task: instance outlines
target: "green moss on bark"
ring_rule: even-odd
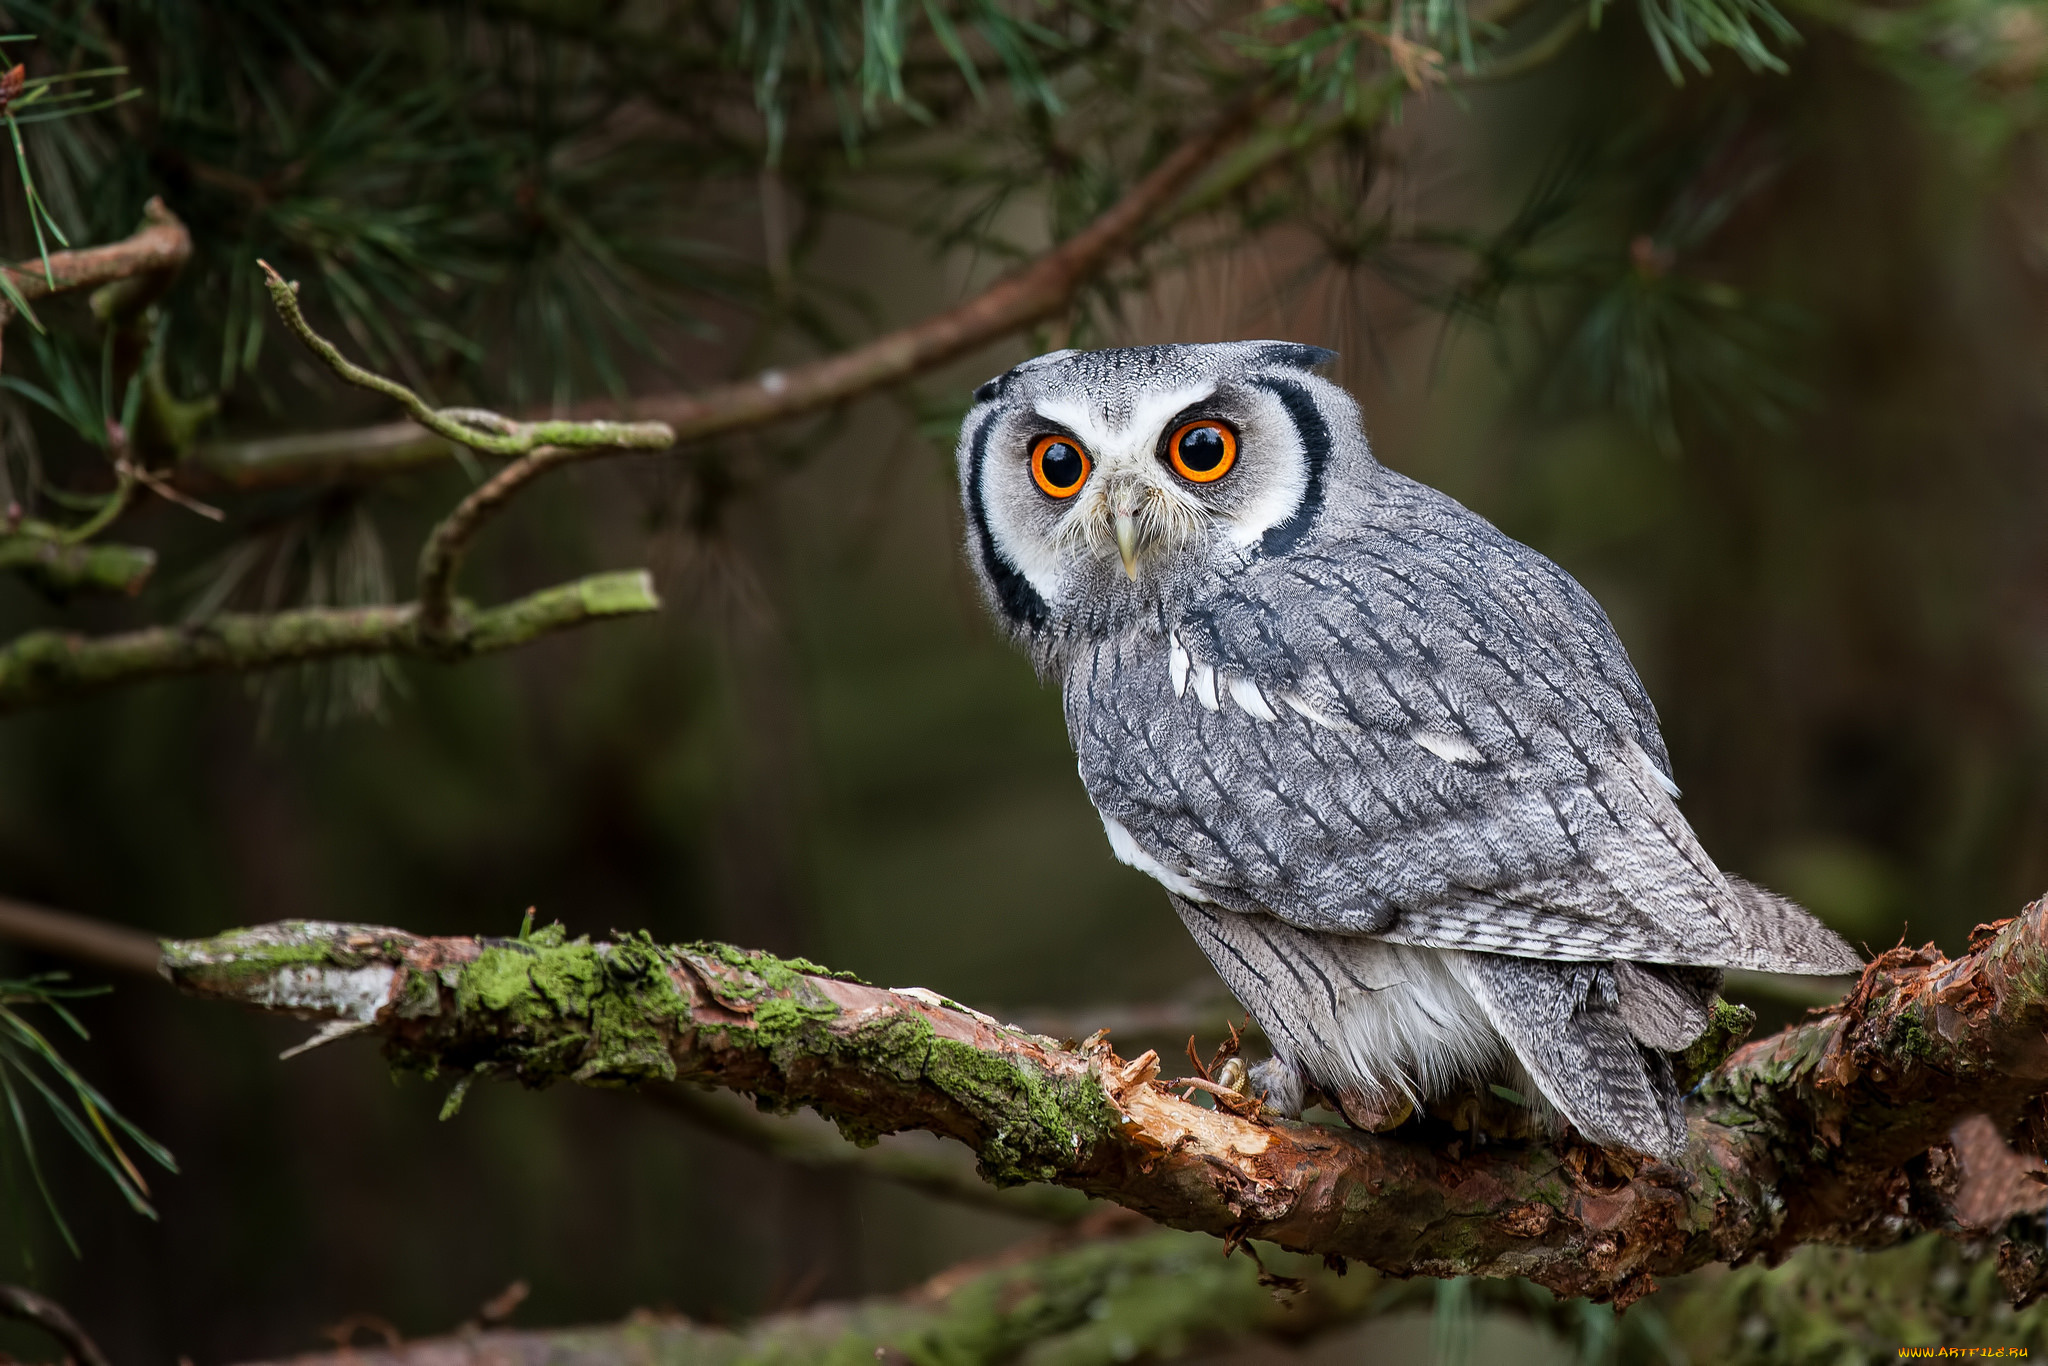
[[[454,1035],[489,1038],[492,1062],[534,1087],[570,1079],[586,1085],[625,1086],[676,1077],[671,1047],[675,1031],[688,1020],[689,1004],[670,976],[671,954],[641,935],[616,944],[594,944],[585,936],[570,941],[559,926],[550,926],[519,940],[490,941],[476,960],[456,970],[453,983]],[[395,1051],[394,1062],[421,1068],[429,1063],[417,1046]],[[466,1028],[464,1016],[494,1016],[489,1029]],[[473,1067],[487,1059],[456,1057],[449,1062]]]

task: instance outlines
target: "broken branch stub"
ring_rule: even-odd
[[[2048,1076],[2034,1065],[2048,1012],[2048,910],[2039,902],[1964,959],[1894,952],[1873,964],[1845,1003],[1733,1055],[1694,1095],[1687,1155],[1674,1164],[1603,1152],[1565,1137],[1524,1141],[1424,1124],[1391,1136],[1221,1112],[1181,1099],[1151,1053],[1126,1062],[1101,1041],[1073,1048],[996,1022],[925,991],[886,991],[808,963],[712,944],[660,946],[643,935],[608,944],[568,938],[558,927],[524,939],[428,938],[382,928],[293,922],[165,947],[165,972],[186,991],[381,1035],[394,1064],[423,1072],[618,1086],[679,1079],[751,1093],[776,1107],[813,1106],[854,1139],[919,1128],[968,1143],[992,1182],[1047,1181],[1105,1198],[1171,1226],[1357,1260],[1394,1274],[1525,1276],[1561,1294],[1632,1300],[1654,1288],[1656,1277],[1818,1241],[1878,1247],[1923,1228],[1954,1226],[1946,1133],[1961,1116],[1985,1110],[2002,1123]]]

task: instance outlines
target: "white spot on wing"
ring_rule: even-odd
[[[1190,655],[1174,635],[1171,639],[1169,659],[1169,671],[1172,690],[1177,699],[1185,696],[1191,665]]]
[[[1239,707],[1249,714],[1267,722],[1277,721],[1277,714],[1252,679],[1240,676],[1228,676],[1227,683],[1229,694]]]
[[[1220,709],[1217,687],[1216,671],[1209,665],[1197,662],[1192,664],[1191,677],[1196,698],[1203,707],[1213,712]]]
[[[1207,902],[1211,899],[1204,890],[1184,873],[1172,870],[1139,846],[1127,828],[1106,814],[1099,813],[1113,853],[1118,860],[1152,877],[1170,890],[1192,901]]]
[[[1655,782],[1674,800],[1681,796],[1681,791],[1676,782],[1658,766],[1636,740],[1630,738],[1626,743],[1630,755]]]
[[[1418,744],[1446,762],[1473,764],[1484,763],[1483,756],[1469,741],[1459,736],[1453,736],[1427,731],[1416,731],[1410,736]]]
[[[1294,692],[1282,692],[1277,695],[1281,702],[1314,724],[1333,731],[1346,732],[1357,729],[1349,723],[1331,716],[1316,708]]]

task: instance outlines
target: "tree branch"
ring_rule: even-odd
[[[267,286],[275,307],[293,333],[342,380],[396,400],[421,424],[444,440],[487,454],[517,458],[469,495],[433,528],[420,551],[418,599],[413,625],[417,639],[440,654],[461,650],[461,634],[453,582],[467,547],[485,520],[531,479],[557,463],[603,451],[662,450],[673,444],[674,434],[665,423],[549,420],[526,422],[481,409],[434,409],[409,387],[355,365],[309,325],[298,305],[296,282],[287,282],[266,263],[259,262],[268,277]]]
[[[913,376],[1063,311],[1083,285],[1135,240],[1151,220],[1187,192],[1201,173],[1254,122],[1263,101],[1248,98],[1183,143],[1089,226],[962,304],[840,354],[698,393],[643,397],[627,405],[633,417],[667,422],[677,444],[756,427],[841,403]],[[390,425],[267,442],[203,443],[181,461],[177,478],[186,486],[256,488],[349,476],[380,475],[445,459],[448,445],[417,425]]]
[[[1144,1236],[1028,1245],[1023,1254],[950,1270],[908,1293],[769,1316],[739,1330],[641,1313],[621,1324],[555,1330],[503,1330],[421,1340],[394,1347],[357,1346],[287,1359],[295,1366],[533,1366],[575,1361],[583,1366],[660,1362],[667,1366],[719,1366],[744,1361],[992,1362],[1025,1359],[1071,1361],[1149,1360],[1178,1353],[1187,1344],[1252,1334],[1302,1338],[1390,1303],[1426,1301],[1426,1289],[1389,1286],[1370,1275],[1340,1276],[1315,1264],[1278,1257],[1274,1267],[1291,1274],[1284,1299],[1273,1294],[1273,1281],[1250,1257],[1223,1257],[1212,1240],[1158,1230]]]
[[[617,1086],[680,1079],[753,1093],[781,1106],[811,1105],[855,1138],[919,1127],[967,1143],[992,1182],[1048,1181],[1105,1198],[1172,1226],[1358,1260],[1399,1275],[1527,1276],[1561,1294],[1632,1300],[1654,1288],[1654,1277],[1826,1240],[1875,1247],[1947,1223],[1945,1135],[1959,1117],[1981,1110],[2002,1121],[2048,1081],[2048,902],[2041,902],[1955,963],[1928,949],[1881,956],[1842,1005],[1734,1055],[1694,1095],[1687,1156],[1673,1165],[1600,1152],[1569,1139],[1529,1141],[1422,1128],[1409,1137],[1234,1116],[1178,1099],[1150,1053],[1127,1063],[1103,1043],[1068,1049],[923,992],[884,991],[807,964],[715,945],[566,942],[558,929],[525,941],[421,937],[382,928],[289,923],[166,947],[166,971],[184,990],[329,1022],[328,1033],[378,1032],[399,1067]]]
[[[794,1117],[767,1115],[741,1101],[684,1084],[649,1086],[644,1093],[661,1107],[735,1143],[792,1164],[815,1170],[847,1171],[913,1188],[936,1198],[1010,1216],[1059,1225],[1073,1225],[1089,1214],[1090,1203],[1073,1192],[1040,1186],[998,1188],[981,1181],[961,1164],[883,1144],[865,1148],[844,1142],[825,1129],[800,1122]]]
[[[137,930],[91,918],[0,898],[0,938],[116,971],[156,977],[161,973],[161,944],[157,938]]]
[[[59,597],[83,590],[134,595],[155,568],[156,556],[152,549],[115,544],[68,541],[25,523],[10,532],[0,532],[0,570],[12,570]]]
[[[207,672],[246,671],[348,655],[407,654],[444,659],[463,658],[526,644],[544,635],[605,618],[658,610],[660,603],[645,570],[587,576],[486,610],[457,605],[449,631],[430,640],[419,628],[417,603],[353,608],[310,608],[267,614],[221,614],[191,625],[153,627],[99,638],[54,631],[32,632],[0,646],[0,714],[135,681]]]
[[[295,485],[369,480],[446,462],[458,446],[411,421],[398,421],[361,428],[248,440],[219,440],[196,443],[180,460],[174,473],[177,486],[197,494],[225,490],[258,491]]]
[[[40,260],[2,268],[23,298],[29,301],[84,288],[137,280],[151,299],[161,292],[191,256],[192,242],[187,228],[157,197],[145,204],[142,226],[125,240],[96,247],[50,253],[47,276]],[[148,300],[126,290],[113,311],[128,312]],[[12,319],[12,306],[0,300],[0,327]]]
[[[274,306],[291,331],[332,371],[348,383],[393,399],[406,409],[414,421],[436,435],[484,453],[504,457],[528,456],[554,447],[588,452],[630,449],[659,450],[673,444],[674,434],[660,422],[630,422],[554,420],[517,421],[483,409],[436,409],[403,384],[357,366],[310,326],[298,305],[296,282],[288,282],[265,262],[259,261]]]
[[[62,1346],[76,1366],[108,1366],[107,1360],[94,1341],[61,1305],[43,1296],[17,1286],[0,1285],[0,1317],[34,1325],[44,1330]]]

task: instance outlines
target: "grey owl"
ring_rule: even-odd
[[[1682,816],[1654,709],[1602,609],[1570,575],[1451,499],[1376,462],[1349,394],[1311,371],[1333,353],[1289,342],[1247,342],[1050,353],[977,388],[957,449],[969,556],[996,618],[1060,687],[1080,774],[1117,857],[1155,878],[1227,985],[1268,1035],[1274,1054],[1251,1072],[1270,1109],[1293,1116],[1317,1090],[1360,1127],[1389,1128],[1418,1101],[1494,1077],[1518,1084],[1596,1143],[1668,1157],[1683,1149],[1686,1127],[1669,1057],[1702,1034],[1725,967],[1823,975],[1856,970],[1858,955],[1800,907],[1717,869]]]

